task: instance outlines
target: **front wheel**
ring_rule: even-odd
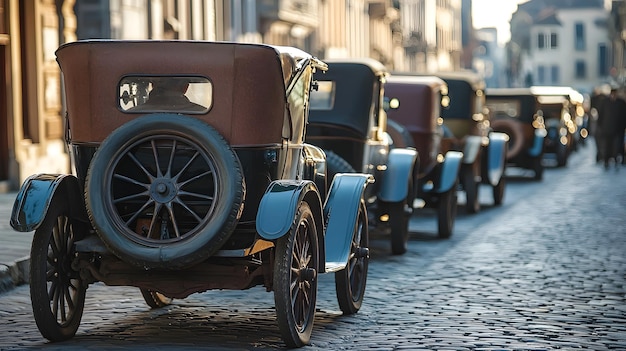
[[[276,255],[273,280],[275,304],[278,324],[283,340],[288,347],[301,347],[309,343],[313,327],[316,303],[317,288],[318,248],[316,229],[312,211],[306,202],[301,202],[292,226],[287,234],[278,239],[276,246]]]
[[[457,204],[456,183],[451,189],[441,194],[440,195],[438,203],[438,236],[441,238],[448,238],[452,235],[457,209]]]
[[[85,300],[86,288],[78,273],[70,266],[75,253],[74,248],[75,237],[74,227],[69,217],[69,209],[68,202],[54,197],[43,222],[34,234],[31,250],[30,277],[30,292],[34,318],[37,326],[43,337],[51,341],[61,341],[73,338],[78,328],[82,317]]]
[[[346,268],[335,273],[335,280],[336,290],[339,306],[343,313],[347,315],[356,313],[361,307],[365,292],[367,277],[369,258],[369,251],[367,211],[365,204],[361,201],[358,217],[352,237],[351,248],[350,254]]]
[[[477,213],[480,211],[479,192],[480,183],[476,181],[473,170],[469,168],[462,172],[463,188],[466,194],[466,204],[465,208],[468,213]]]
[[[504,195],[506,182],[504,176],[502,176],[499,181],[497,185],[493,187],[493,193],[494,205],[498,206],[502,204],[503,202]]]

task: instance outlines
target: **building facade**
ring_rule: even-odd
[[[608,34],[608,11],[603,0],[532,0],[518,6],[518,10],[513,15],[511,21],[511,42],[508,46],[509,82],[511,86],[550,85],[559,85],[570,86],[584,92],[590,92],[593,88],[609,79],[609,66],[611,45]]]

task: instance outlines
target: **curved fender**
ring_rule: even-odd
[[[470,164],[474,163],[477,157],[482,146],[482,136],[470,135],[466,136],[463,150],[463,164]]]
[[[260,202],[256,218],[256,227],[257,231],[262,238],[269,240],[277,239],[287,233],[293,223],[298,205],[310,191],[317,193],[317,188],[314,182],[308,180],[292,181],[278,180],[272,182],[268,187]]]
[[[542,153],[543,149],[544,140],[547,134],[547,133],[546,129],[536,129],[534,135],[533,143],[530,149],[527,151],[530,156],[537,157]]]
[[[458,178],[461,162],[462,162],[463,154],[462,152],[454,151],[448,151],[445,156],[445,158],[441,166],[440,180],[438,186],[435,191],[437,193],[442,193],[450,190],[455,183]]]
[[[66,174],[37,174],[31,176],[26,179],[19,190],[14,203],[10,220],[10,224],[16,231],[29,232],[37,229],[44,219],[53,197],[58,193],[66,197],[66,201],[70,202],[70,209],[72,217],[79,216],[82,220],[87,220],[86,212],[82,198],[78,180],[75,176]],[[80,204],[81,208],[77,208],[76,204]]]
[[[351,250],[352,238],[358,218],[359,207],[361,203],[366,186],[374,181],[373,176],[368,174],[354,173],[344,173],[336,175],[332,183],[327,200],[324,204],[324,217],[327,222],[325,238],[326,256],[326,261],[325,272],[331,272],[340,270],[346,267]]]
[[[489,136],[490,141],[488,148],[487,170],[489,183],[493,186],[497,186],[504,173],[506,158],[507,143],[509,139],[507,134],[499,132],[491,132]]]
[[[418,155],[416,149],[406,149],[401,148],[397,149],[392,149],[389,153],[387,163],[387,168],[384,175],[378,196],[380,200],[388,202],[397,202],[401,201],[407,197],[409,180],[412,176],[415,163]]]

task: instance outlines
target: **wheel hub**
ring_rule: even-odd
[[[299,273],[299,277],[301,282],[311,282],[315,279],[317,274],[315,269],[313,268],[302,268]]]
[[[174,184],[171,179],[167,178],[158,178],[150,185],[150,195],[152,199],[159,203],[169,203],[175,198],[177,194],[177,190]]]

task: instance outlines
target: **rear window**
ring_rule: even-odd
[[[213,88],[209,79],[205,77],[189,76],[125,76],[120,81],[118,88],[118,95],[119,107],[123,112],[132,113],[169,112],[192,114],[203,114],[208,112],[212,105],[212,98]]]
[[[490,101],[486,104],[489,111],[490,118],[492,119],[496,118],[517,117],[521,115],[520,105],[520,101],[510,100],[500,100],[496,101]]]
[[[310,94],[310,110],[332,110],[334,105],[335,93],[335,81],[317,81],[317,90],[313,89]]]

